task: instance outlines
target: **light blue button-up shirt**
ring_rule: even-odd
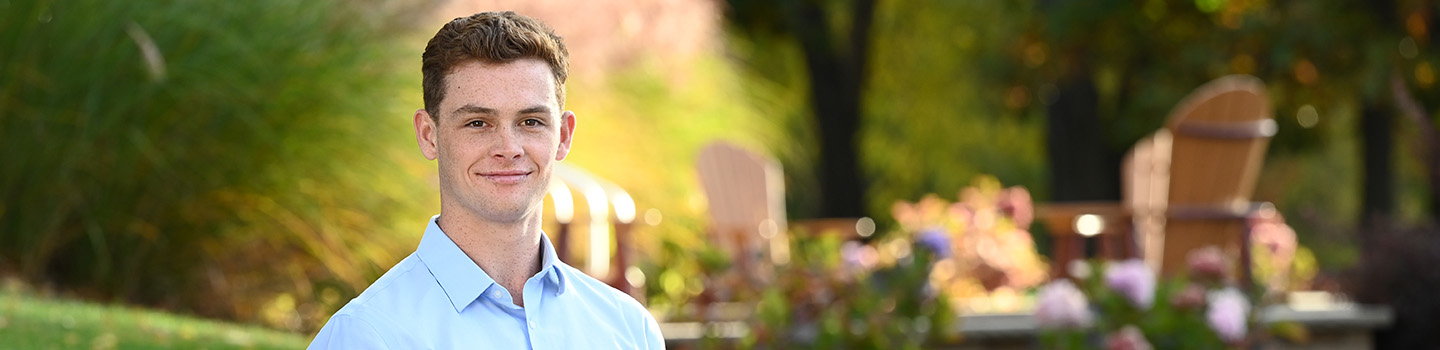
[[[655,319],[633,298],[581,272],[559,260],[549,238],[542,233],[542,269],[525,283],[523,291],[525,308],[514,305],[510,294],[469,258],[439,227],[436,215],[431,220],[416,251],[398,263],[358,296],[333,315],[311,343],[309,349],[664,349],[663,339]]]

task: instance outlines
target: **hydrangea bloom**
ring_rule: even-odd
[[[1206,301],[1206,295],[1207,291],[1205,287],[1197,284],[1191,283],[1182,290],[1174,295],[1171,300],[1172,305],[1181,309],[1186,309],[1197,310],[1204,306]]]
[[[1190,274],[1194,277],[1202,280],[1217,281],[1224,279],[1226,267],[1226,259],[1225,255],[1221,249],[1215,246],[1209,246],[1191,251],[1187,256],[1187,263]]]
[[[929,229],[919,233],[916,237],[916,242],[933,252],[937,258],[942,259],[950,257],[952,253],[950,239],[948,235],[945,231],[938,229]]]
[[[1132,325],[1128,325],[1106,338],[1106,350],[1151,350],[1152,346],[1146,339],[1140,329]]]
[[[1243,293],[1233,287],[1209,293],[1209,308],[1206,314],[1206,322],[1224,341],[1234,343],[1243,340],[1247,331],[1247,315],[1251,306]]]
[[[1122,295],[1135,306],[1141,309],[1148,310],[1153,304],[1156,285],[1156,277],[1154,273],[1141,259],[1130,259],[1125,261],[1110,264],[1105,273],[1105,280],[1106,286]]]
[[[1081,328],[1090,326],[1093,322],[1094,317],[1088,307],[1088,303],[1082,292],[1076,288],[1071,281],[1064,279],[1059,279],[1043,286],[1038,292],[1035,319],[1038,326],[1044,328]]]

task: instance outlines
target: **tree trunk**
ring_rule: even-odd
[[[1059,202],[1070,201],[1115,200],[1119,198],[1118,182],[1119,166],[1113,159],[1119,159],[1108,154],[1104,142],[1104,133],[1098,113],[1098,92],[1088,72],[1079,72],[1057,83],[1056,96],[1047,107],[1047,128],[1046,143],[1050,170],[1051,200]]]
[[[1387,105],[1378,101],[1367,101],[1363,106],[1359,129],[1362,142],[1363,181],[1362,192],[1363,199],[1361,216],[1359,221],[1363,229],[1377,229],[1389,224],[1393,218],[1395,204],[1393,172],[1393,149],[1391,143],[1393,139],[1394,112]]]
[[[857,217],[865,214],[864,198],[868,187],[862,178],[858,160],[857,135],[861,115],[871,26],[875,5],[873,0],[859,0],[852,9],[851,31],[848,36],[837,38],[831,35],[825,14],[818,3],[813,1],[798,1],[792,28],[800,42],[808,74],[811,105],[821,145],[818,176],[820,185],[821,217]]]

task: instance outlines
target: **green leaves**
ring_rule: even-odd
[[[422,163],[404,161],[388,150],[408,144],[408,120],[392,96],[412,73],[395,69],[397,40],[404,30],[392,21],[375,21],[365,0],[202,2],[170,1],[30,1],[6,2],[0,14],[0,136],[0,191],[8,205],[0,216],[0,269],[100,297],[171,306],[213,316],[252,318],[257,306],[299,286],[301,308],[312,323],[340,305],[315,304],[324,291],[349,295],[369,282],[380,269],[398,259],[387,247],[395,245],[396,217],[413,226],[431,214],[419,204],[432,201],[426,185],[405,171]]]

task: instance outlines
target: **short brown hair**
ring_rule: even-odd
[[[439,116],[438,105],[445,96],[445,76],[457,65],[468,60],[476,60],[487,63],[505,63],[520,59],[533,58],[546,62],[550,67],[556,82],[556,95],[559,106],[563,108],[565,100],[564,86],[568,73],[568,52],[561,37],[550,28],[538,20],[509,11],[501,12],[485,12],[455,19],[443,26],[428,43],[422,55],[422,83],[424,106],[433,119]]]

